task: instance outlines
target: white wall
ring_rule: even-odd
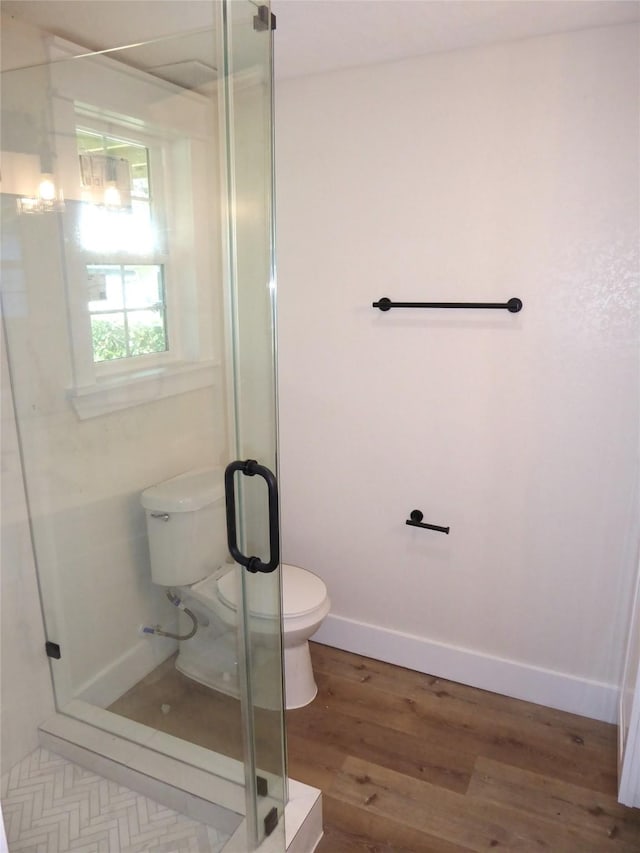
[[[333,611],[317,639],[456,680],[612,720],[634,569],[625,546],[629,532],[638,440],[638,30],[632,25],[538,38],[281,82],[276,92],[281,480],[284,560],[314,569],[329,585]],[[524,301],[523,312],[374,310],[370,303],[383,295],[401,301],[504,301],[515,295]],[[413,508],[422,509],[427,522],[451,526],[450,536],[404,526]]]

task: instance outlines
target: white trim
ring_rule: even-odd
[[[640,642],[640,570],[637,575],[631,613],[619,706],[618,757],[618,800],[625,805],[640,808],[640,680],[638,646]]]
[[[617,705],[619,689],[616,685],[597,682],[515,661],[504,659],[330,614],[313,638],[317,642],[418,671],[500,694],[611,723],[617,723]]]
[[[114,702],[173,654],[177,647],[177,641],[166,638],[159,638],[161,643],[151,643],[146,639],[141,639],[132,647],[82,685],[76,692],[78,699],[101,708],[106,708]]]
[[[637,567],[635,586],[628,622],[627,640],[619,704],[618,760],[618,800],[625,805],[633,807],[640,807],[640,618],[640,541],[637,525],[633,525],[627,536],[627,550],[630,555],[630,561]],[[640,478],[636,477],[631,516],[638,519],[638,506]]]
[[[0,808],[0,853],[8,852],[8,845],[1,807]]]
[[[619,735],[619,778],[618,801],[624,805],[636,808],[640,807],[640,687],[636,687],[636,692],[632,708],[628,731],[625,727],[626,722],[623,717],[623,703],[620,704]],[[623,738],[625,731],[627,732],[626,740],[623,744]]]
[[[116,411],[218,384],[218,377],[220,366],[219,362],[206,361],[193,363],[176,363],[170,366],[146,370],[98,380],[94,385],[69,389],[68,396],[79,418],[83,420],[103,415]]]

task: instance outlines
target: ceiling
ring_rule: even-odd
[[[272,0],[272,8],[277,17],[276,75],[282,77],[291,77],[451,50],[503,41],[508,41],[557,32],[639,21],[640,3],[590,0],[366,0]]]
[[[571,30],[640,21],[640,3],[635,0],[272,0],[272,9],[277,18],[275,65],[276,78],[289,78],[438,52]],[[0,8],[6,14],[18,17],[93,50],[157,39],[172,38],[147,49],[140,64],[147,68],[179,62],[211,65],[210,43],[202,37],[202,29],[214,25],[211,0],[27,0],[3,0]],[[247,2],[233,0],[232,9],[246,17]],[[176,34],[186,34],[177,40]]]

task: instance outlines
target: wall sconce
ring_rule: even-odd
[[[47,152],[40,155],[40,167],[41,171],[40,178],[35,195],[20,197],[17,201],[18,213],[35,213],[60,212],[64,210],[64,198],[61,190],[57,189],[52,166],[52,156]]]
[[[115,182],[110,182],[105,186],[104,197],[104,203],[107,208],[120,208],[122,203],[120,192]]]

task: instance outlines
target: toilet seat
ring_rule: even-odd
[[[316,610],[327,599],[327,587],[318,576],[307,570],[288,564],[282,564],[283,616],[287,618],[303,616]],[[230,608],[237,609],[238,589],[234,571],[230,571],[217,580],[213,576],[194,585],[192,590],[206,601],[217,596]],[[273,600],[272,581],[258,573],[252,580],[250,587],[250,613],[254,616],[266,618],[277,616],[277,602]]]
[[[288,564],[281,564],[283,593],[282,612],[284,617],[293,617],[306,615],[319,607],[327,596],[327,588],[320,578],[307,570]],[[256,575],[250,586],[250,614],[260,617],[274,617],[277,613],[277,603],[273,601],[272,581],[263,575]],[[229,572],[218,581],[218,589],[221,599],[230,607],[237,609],[237,599],[238,589],[233,573]],[[267,594],[261,595],[263,589]]]
[[[282,609],[284,617],[294,617],[303,616],[315,610],[325,602],[328,596],[326,584],[316,575],[310,571],[290,564],[282,564],[282,575],[283,601]]]

